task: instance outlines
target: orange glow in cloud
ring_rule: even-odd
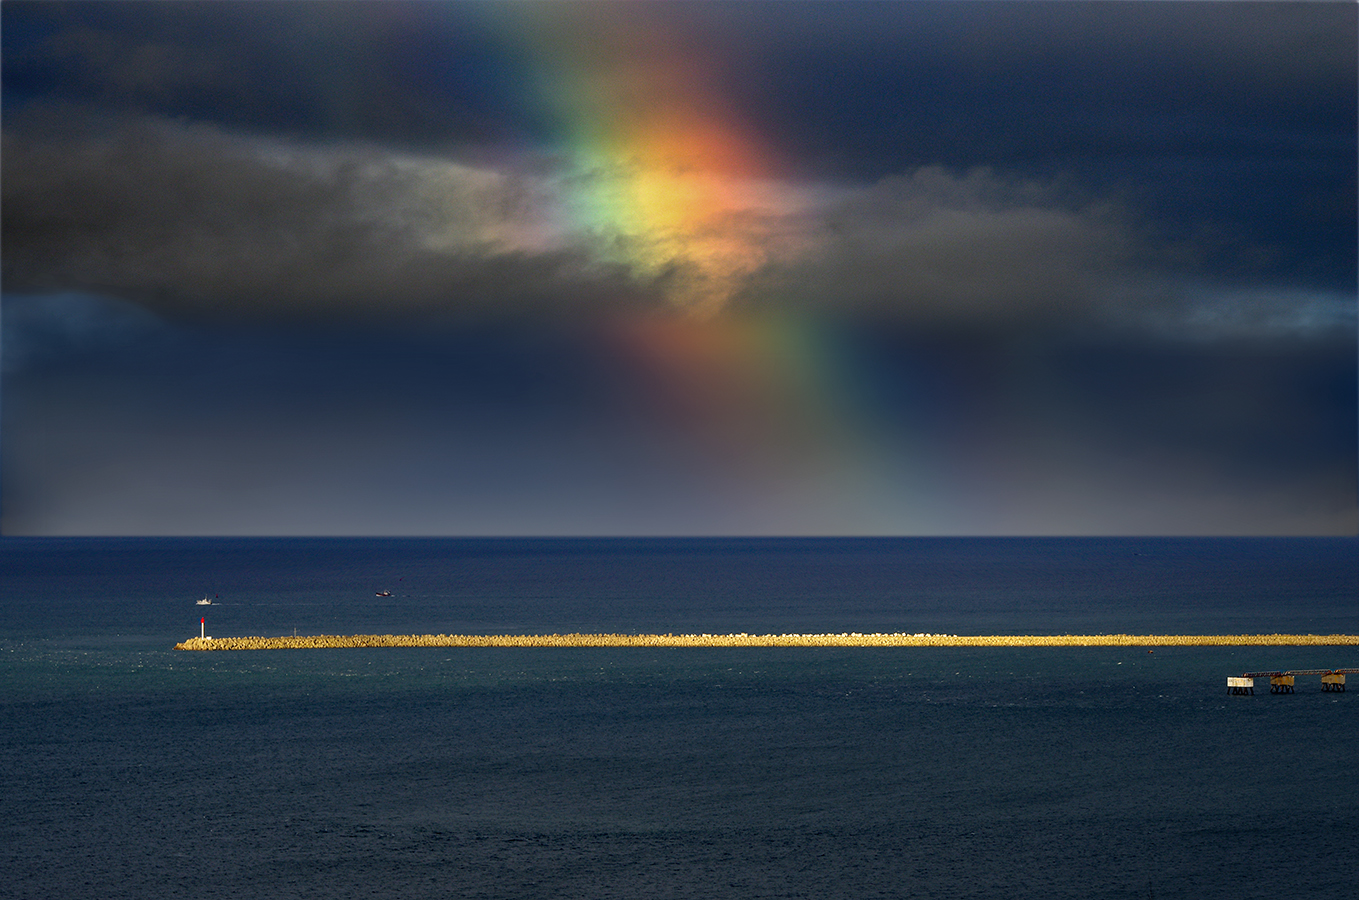
[[[575,227],[589,234],[602,261],[628,265],[638,277],[659,284],[674,307],[706,318],[721,310],[744,278],[766,264],[773,250],[761,220],[788,205],[787,196],[769,180],[774,170],[772,155],[748,129],[714,81],[721,62],[695,50],[671,24],[662,23],[642,4],[597,8],[563,4],[535,8],[534,49],[543,63],[538,92],[562,131],[573,174],[563,205]]]

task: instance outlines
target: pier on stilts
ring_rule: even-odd
[[[1259,678],[1270,678],[1270,694],[1291,694],[1295,692],[1295,680],[1297,676],[1310,676],[1321,675],[1322,692],[1344,692],[1346,688],[1346,674],[1359,674],[1359,669],[1315,669],[1266,672],[1249,672],[1239,676],[1227,676],[1228,693],[1234,695],[1254,695],[1254,679]]]

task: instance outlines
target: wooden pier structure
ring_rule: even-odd
[[[1228,693],[1234,695],[1254,695],[1254,679],[1259,678],[1270,678],[1270,694],[1291,694],[1295,692],[1295,676],[1321,675],[1322,692],[1344,692],[1346,688],[1346,674],[1359,674],[1359,669],[1317,669],[1264,672],[1249,672],[1239,676],[1227,676]]]

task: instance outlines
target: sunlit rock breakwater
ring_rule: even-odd
[[[538,635],[334,635],[218,638],[192,638],[175,645],[176,650],[220,651],[243,650],[402,647],[957,647],[1234,646],[1320,646],[1359,645],[1359,635],[1262,634],[1248,635],[1022,635],[970,636],[916,633],[760,634],[572,634]]]

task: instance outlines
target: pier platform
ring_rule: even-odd
[[[1291,694],[1295,692],[1295,685],[1297,676],[1310,676],[1321,675],[1322,692],[1344,692],[1346,684],[1346,675],[1359,673],[1359,669],[1315,669],[1266,672],[1249,672],[1239,676],[1227,676],[1227,685],[1228,693],[1233,695],[1254,694],[1254,678],[1270,678],[1270,694]]]

